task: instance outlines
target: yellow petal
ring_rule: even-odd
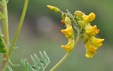
[[[90,40],[93,46],[94,44],[95,47],[99,47],[103,45],[104,44],[100,43],[104,41],[104,39],[95,38],[93,35],[90,39]]]
[[[85,21],[92,22],[95,18],[95,14],[94,13],[90,13],[84,20]]]
[[[61,30],[62,33],[65,34],[66,37],[71,37],[73,35],[73,31],[72,26],[66,29]]]
[[[67,45],[63,46],[65,45],[61,45],[62,49],[63,48],[68,52],[70,52],[74,47],[74,40],[70,40],[72,41],[69,41]]]
[[[97,48],[98,47],[96,47],[92,45],[91,45],[90,41],[88,41],[85,43],[86,51],[86,55],[84,56],[88,57],[88,58],[93,56],[94,55],[95,55]]]
[[[95,54],[90,53],[87,49],[86,52],[85,56],[88,58],[92,58]]]

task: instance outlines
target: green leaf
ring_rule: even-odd
[[[40,55],[42,59],[42,61],[44,64],[45,66],[46,64],[45,59],[41,51],[39,51]]]
[[[34,56],[37,62],[41,69],[43,69],[43,65],[41,64],[40,60],[36,54],[34,52]]]
[[[10,66],[7,66],[7,71],[13,71]]]
[[[6,53],[6,49],[5,44],[3,38],[4,40],[4,37],[1,33],[1,29],[0,31],[0,53]]]
[[[45,57],[48,63],[49,62],[50,64],[50,60],[46,52],[44,50],[43,52]]]
[[[31,54],[31,58],[33,62],[36,69],[36,70],[40,71],[39,66],[38,68],[38,64],[32,55]]]
[[[21,63],[24,68],[25,68],[25,65],[24,60],[21,59]]]
[[[33,65],[30,65],[27,61],[27,59],[22,60],[21,58],[21,63],[24,69],[24,71],[44,71],[46,67],[47,67],[50,62],[49,58],[45,51],[42,53],[40,50],[39,53],[41,57],[41,59],[39,59],[37,55],[34,53],[34,57],[32,54],[31,56],[32,62],[33,60]]]
[[[25,71],[27,71],[27,59],[24,60],[25,66]]]
[[[29,66],[31,65],[27,62],[27,71],[34,71],[32,67],[33,66]]]

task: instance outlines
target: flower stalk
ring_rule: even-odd
[[[64,60],[68,57],[71,52],[72,51],[68,52],[67,52],[61,60],[49,71],[54,71]],[[79,35],[78,35],[74,44],[74,48],[76,46],[81,36]]]

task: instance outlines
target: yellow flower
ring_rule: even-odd
[[[95,47],[92,45],[91,44],[89,40],[85,43],[85,45],[88,51],[90,51],[92,53],[96,52],[94,51],[97,50],[97,47]]]
[[[90,13],[88,16],[84,16],[83,21],[85,21],[92,22],[95,18],[95,14],[94,13]]]
[[[63,46],[65,45],[61,45],[62,49],[63,48],[68,52],[70,52],[74,47],[74,39],[70,41],[69,41],[67,45]]]
[[[72,27],[70,27],[66,29],[62,29],[61,31],[64,35],[65,34],[66,39],[67,37],[71,37],[73,33],[73,31]]]
[[[85,43],[86,51],[86,57],[89,57],[87,58],[91,57],[91,59],[93,55],[95,55],[97,49],[98,48],[92,45],[91,44],[89,40]]]
[[[90,40],[93,46],[94,44],[95,47],[99,47],[103,45],[104,44],[100,43],[104,41],[104,39],[100,39],[96,38],[93,36],[91,36]]]
[[[99,33],[99,28],[98,30],[96,25],[92,26],[88,25],[89,26],[85,26],[85,33],[91,36],[94,36]]]

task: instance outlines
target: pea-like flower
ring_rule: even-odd
[[[64,23],[63,21],[64,25],[65,23],[66,29],[62,29],[61,31],[64,35],[65,33],[65,37],[68,38],[68,44],[64,46],[65,45],[61,45],[62,49],[63,48],[68,52],[70,52],[74,47],[74,32],[72,27],[70,18],[68,17],[64,17],[64,13],[62,16]]]
[[[72,36],[73,32],[73,31],[72,27],[70,27],[66,29],[62,29],[61,32],[66,35],[64,36],[67,38],[68,37],[72,37],[73,35]]]
[[[87,25],[85,27],[85,33],[86,33],[91,36],[94,36],[99,33],[99,30],[98,30],[96,25],[93,26]]]
[[[99,47],[103,45],[102,42],[105,40],[103,39],[96,38],[93,36],[91,36],[90,40],[93,46],[94,44],[95,47]]]
[[[88,58],[91,57],[92,58],[94,54],[95,56],[96,51],[98,48],[99,47],[103,45],[102,43],[104,40],[105,39],[100,39],[95,37],[99,32],[101,30],[97,29],[97,26],[96,25],[92,26],[91,25],[89,22],[92,22],[95,18],[95,14],[93,13],[88,14],[90,15],[86,15],[83,13],[80,12],[82,11],[78,11],[74,13],[76,14],[75,15],[79,17],[80,18],[77,18],[81,20],[78,20],[78,23],[80,27],[84,30],[82,37],[81,37],[85,45],[86,49],[86,55],[84,55]]]
[[[69,41],[67,45],[63,46],[65,45],[61,45],[62,49],[63,48],[68,52],[72,51],[74,47],[74,39],[70,41]]]
[[[80,11],[75,11],[74,16],[67,10],[67,13],[65,13],[61,11],[60,10],[59,8],[52,6],[48,5],[47,7],[51,10],[55,12],[59,12],[63,14],[61,16],[62,18],[61,23],[65,25],[66,27],[66,29],[62,29],[61,31],[64,35],[65,33],[65,37],[68,38],[68,43],[65,45],[61,45],[62,49],[63,48],[68,52],[72,51],[75,45],[76,45],[76,41],[77,43],[79,39],[81,36],[81,38],[84,43],[86,48],[86,52],[85,56],[88,58],[92,58],[95,54],[97,49],[103,45],[102,42],[105,40],[103,39],[98,38],[94,37],[99,33],[100,30],[96,28],[98,27],[96,25],[92,26],[91,23],[95,18],[97,16],[92,12],[88,15],[87,15],[84,13]],[[77,36],[76,40],[75,38],[75,33]]]
[[[85,55],[87,58],[91,57],[92,59],[92,56],[96,53],[97,47],[96,47],[92,45],[91,44],[89,40],[85,43],[86,51],[86,55]]]
[[[83,21],[85,21],[92,22],[95,18],[95,14],[94,13],[90,13],[87,17],[84,13],[83,17]]]

